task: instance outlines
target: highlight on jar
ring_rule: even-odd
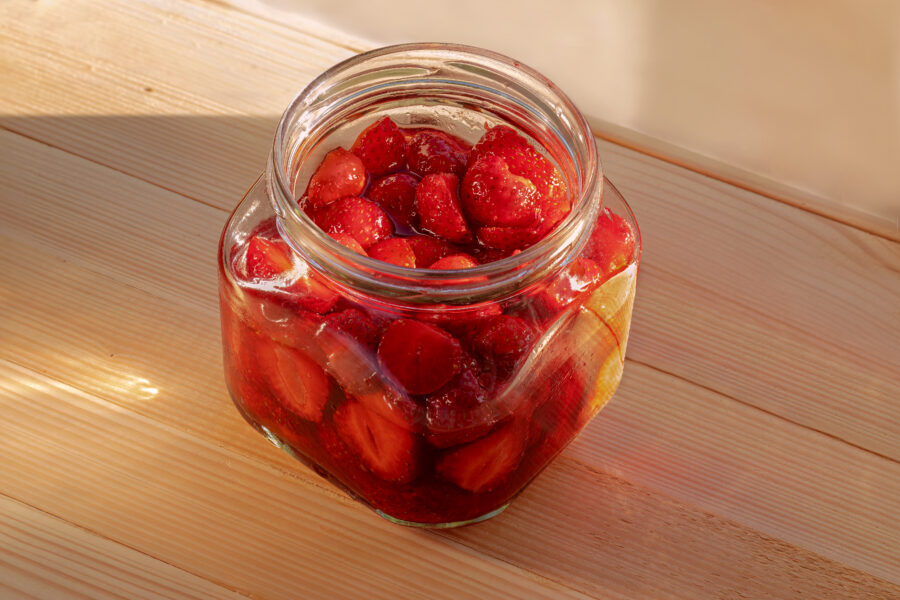
[[[639,230],[629,206],[603,174],[590,128],[570,100],[545,77],[510,58],[476,48],[444,44],[390,46],[351,58],[323,73],[296,97],[280,119],[267,169],[234,210],[223,231],[219,251],[220,300],[226,380],[236,406],[247,421],[269,439],[387,519],[406,525],[449,527],[477,522],[498,514],[568,445],[614,394],[622,374],[641,249]]]

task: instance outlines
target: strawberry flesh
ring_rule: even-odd
[[[473,348],[482,356],[493,361],[500,366],[506,369],[512,369],[529,351],[535,338],[534,328],[524,319],[509,315],[500,315],[485,324],[474,338]]]
[[[364,312],[355,308],[348,308],[342,311],[332,313],[325,316],[323,321],[330,327],[367,348],[374,350],[377,345],[380,334],[380,327]]]
[[[414,252],[405,238],[394,237],[383,240],[374,245],[369,248],[368,255],[373,258],[396,265],[411,268],[416,268],[416,261]]]
[[[367,193],[367,197],[376,203],[392,217],[397,225],[411,232],[417,223],[415,198],[418,179],[407,173],[399,173],[381,178],[374,183]]]
[[[393,232],[392,224],[385,212],[376,204],[364,198],[355,196],[341,199],[316,212],[311,216],[318,226],[330,234],[345,234],[351,236],[366,250],[378,242],[391,236]]]
[[[535,185],[527,178],[512,174],[503,158],[492,154],[487,154],[478,158],[467,170],[462,182],[461,197],[464,209],[472,219],[482,225],[493,226],[509,226],[528,227],[538,222],[541,198]]]
[[[440,237],[452,242],[461,243],[467,243],[472,241],[472,237],[463,214],[458,194],[458,177],[450,173],[426,175],[416,188],[416,205],[422,228]]]
[[[599,215],[594,231],[586,249],[586,254],[596,262],[607,278],[623,269],[628,265],[634,252],[635,242],[635,234],[628,222],[622,217],[611,212],[608,208],[604,208]]]
[[[416,132],[410,139],[407,156],[407,161],[410,171],[422,177],[430,174],[445,173],[453,173],[460,177],[464,173],[467,160],[467,147],[461,140],[443,132],[428,129]]]
[[[460,252],[457,247],[441,239],[428,235],[416,235],[405,238],[415,254],[417,268],[428,268],[438,260],[448,255]]]
[[[338,435],[358,456],[363,466],[381,479],[397,483],[407,483],[415,479],[419,470],[419,452],[416,441],[411,433],[380,416],[366,409],[364,405],[356,400],[348,400],[335,411],[333,419]]]
[[[330,233],[329,235],[339,243],[364,256],[367,256],[367,253],[356,239],[350,235],[342,233]]]
[[[447,451],[439,458],[435,468],[437,473],[443,478],[470,492],[479,493],[489,491],[503,482],[510,473],[517,468],[523,457],[527,432],[523,425],[516,421],[511,421],[488,435],[469,444]]]
[[[462,350],[459,342],[451,335],[439,327],[418,321],[407,319],[398,319],[390,324],[385,330],[377,352],[378,358],[383,367],[411,394],[428,394],[437,390],[448,382],[461,368]]]
[[[494,426],[495,419],[485,391],[472,371],[466,369],[456,379],[437,392],[426,399],[425,415],[428,441],[435,447],[445,448],[470,442],[486,434]]]
[[[362,193],[366,184],[366,175],[364,163],[354,154],[342,148],[338,147],[327,154],[312,176],[309,182],[306,195],[307,201],[312,207],[322,207],[342,198],[350,196],[356,196]]]
[[[256,356],[265,375],[272,394],[290,411],[309,421],[317,422],[321,421],[324,408],[329,396],[330,384],[328,377],[316,363],[301,351],[264,340],[257,345]]]
[[[367,170],[375,177],[397,171],[405,167],[405,158],[407,150],[406,139],[401,129],[388,117],[384,117],[368,127],[359,135],[351,148],[352,152],[361,159]]]

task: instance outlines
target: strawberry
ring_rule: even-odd
[[[366,252],[357,240],[350,235],[342,233],[329,233],[330,236],[341,244],[364,256],[368,256]]]
[[[510,421],[488,435],[466,445],[447,451],[439,458],[435,468],[438,475],[464,489],[476,493],[490,491],[503,482],[518,466],[522,459],[527,436],[527,429],[519,421]]]
[[[364,312],[355,308],[348,308],[344,310],[326,315],[324,321],[328,327],[332,328],[367,348],[374,350],[378,342],[380,330],[376,323]]]
[[[480,224],[491,226],[509,226],[528,227],[538,222],[541,198],[535,185],[526,178],[512,174],[505,160],[497,155],[485,154],[470,165],[462,181],[461,196],[463,207],[467,215]]]
[[[259,236],[250,238],[247,246],[246,259],[246,273],[249,278],[257,280],[271,280],[293,269],[293,263],[288,246],[283,242],[270,240]]]
[[[426,175],[416,188],[416,205],[422,227],[428,231],[451,242],[462,243],[467,243],[473,240],[462,212],[457,190],[458,186],[458,179],[456,175],[448,173]]]
[[[369,248],[369,256],[376,259],[396,265],[411,268],[416,268],[415,254],[409,244],[404,238],[395,237],[382,240]]]
[[[366,181],[366,172],[362,161],[354,154],[342,148],[338,147],[328,153],[310,178],[306,193],[307,201],[312,207],[322,207],[342,198],[361,194],[365,187]]]
[[[415,190],[419,180],[412,175],[405,173],[399,173],[381,178],[374,183],[367,193],[367,197],[378,204],[385,211],[400,225],[411,230],[416,224]]]
[[[357,394],[355,398],[369,410],[405,430],[417,433],[422,431],[424,419],[424,409],[418,402],[406,395],[398,392],[390,387],[378,387],[364,393]]]
[[[571,210],[567,187],[560,171],[544,156],[540,153],[522,136],[509,126],[499,125],[489,129],[469,153],[468,163],[471,168],[482,156],[493,154],[503,158],[512,174],[529,179],[536,187],[541,196],[540,209],[540,224],[537,231],[537,239],[541,238]]]
[[[396,123],[388,117],[384,117],[366,128],[357,138],[351,148],[352,152],[361,159],[366,168],[375,177],[402,169],[405,165],[405,159],[407,148],[405,136]]]
[[[381,240],[390,237],[393,229],[389,219],[382,209],[373,202],[361,197],[354,196],[341,199],[314,213],[313,218],[317,225],[330,234],[344,234],[352,236],[366,251],[371,246]]]
[[[464,253],[460,253],[447,256],[440,259],[431,264],[428,268],[441,270],[462,269],[466,269],[474,267],[480,264],[471,255]]]
[[[510,252],[526,248],[534,243],[538,240],[538,235],[536,231],[532,229],[516,227],[480,227],[475,232],[476,236],[481,243],[489,248],[505,252]]]
[[[559,273],[541,293],[539,302],[550,315],[554,315],[570,304],[579,295],[594,288],[603,279],[603,270],[593,261],[586,258],[577,258]]]
[[[485,324],[476,335],[473,342],[473,348],[482,356],[493,361],[504,370],[511,371],[521,358],[527,355],[535,338],[534,328],[525,320],[515,316],[502,315],[492,319]]]
[[[533,414],[531,421],[537,432],[532,432],[532,436],[545,435],[543,452],[549,455],[553,454],[571,441],[581,426],[580,419],[586,391],[585,381],[572,360],[565,362],[553,375],[551,384],[543,388],[544,395],[535,399],[537,408]]]
[[[485,392],[472,370],[464,370],[460,375],[437,392],[426,398],[425,421],[428,441],[435,447],[444,448],[470,442],[486,434],[494,426],[495,418]]]
[[[607,208],[603,208],[599,216],[594,230],[587,246],[585,253],[597,263],[607,278],[626,267],[630,262],[635,248],[635,234],[628,222],[620,216],[613,213]]]
[[[397,483],[407,483],[415,479],[419,470],[419,449],[414,436],[409,432],[367,409],[358,400],[348,400],[335,411],[333,419],[338,436],[354,451],[366,468],[381,479]]]
[[[422,177],[429,174],[450,173],[460,176],[464,173],[467,160],[467,145],[459,139],[440,131],[428,129],[415,132],[409,141],[407,156],[407,161],[410,171]]]
[[[377,352],[378,358],[383,367],[411,394],[427,394],[435,391],[445,384],[460,370],[462,358],[462,350],[458,341],[444,330],[436,326],[409,319],[398,319],[390,324],[385,330]]]
[[[272,393],[287,409],[305,419],[314,422],[321,421],[324,408],[330,392],[330,382],[324,371],[304,353],[298,350],[286,347],[269,340],[261,338],[256,347],[256,358]]]
[[[439,259],[451,254],[458,253],[458,249],[453,245],[441,239],[428,235],[417,235],[405,238],[415,254],[416,260],[416,267],[421,268],[426,268],[433,264]]]

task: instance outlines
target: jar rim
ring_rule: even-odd
[[[375,291],[394,299],[404,299],[415,303],[439,301],[451,304],[463,303],[469,305],[492,300],[511,295],[524,285],[523,268],[551,265],[553,273],[576,257],[591,232],[602,202],[603,176],[594,138],[587,121],[568,96],[549,79],[521,62],[496,52],[472,46],[444,43],[412,43],[386,46],[353,56],[329,68],[298,93],[285,110],[278,125],[269,162],[267,186],[278,219],[279,229],[288,243],[312,265],[353,289],[359,281],[369,281],[365,294],[370,295]],[[570,193],[573,208],[543,239],[516,254],[469,268],[444,270],[403,267],[364,256],[342,245],[318,227],[299,207],[294,196],[289,169],[297,149],[287,145],[298,117],[342,78],[370,62],[395,56],[406,65],[417,56],[432,56],[437,59],[477,60],[479,67],[501,77],[511,76],[543,93],[559,118],[581,142],[579,149],[585,167],[578,170],[578,194]],[[544,117],[543,121],[560,139],[563,134]],[[574,152],[568,143],[563,141],[571,156]]]

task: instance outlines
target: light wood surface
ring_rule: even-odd
[[[214,4],[147,1],[0,4],[0,477],[0,598],[590,597],[615,598],[892,598],[900,595],[900,242],[833,215],[819,215],[611,143],[599,141],[606,171],[634,207],[646,241],[624,378],[615,400],[505,514],[485,524],[447,533],[414,532],[384,522],[272,447],[241,420],[224,391],[215,286],[215,242],[229,211],[261,170],[279,114],[294,93],[325,68],[363,48],[351,39],[330,40]]]

